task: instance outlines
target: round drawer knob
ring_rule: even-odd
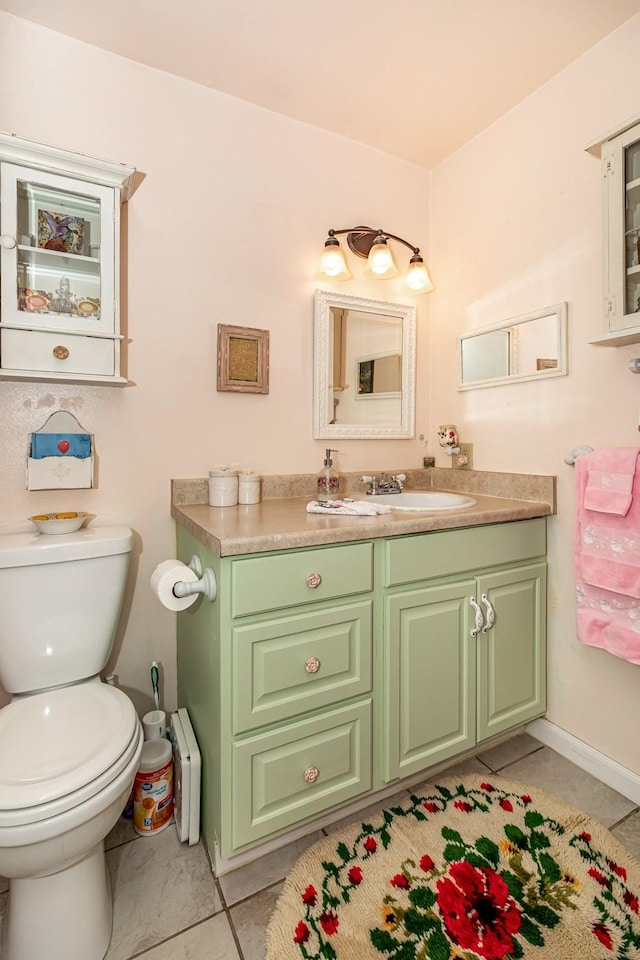
[[[317,767],[311,766],[306,769],[304,773],[304,780],[308,783],[312,783],[316,781],[319,775],[319,771]]]
[[[62,345],[58,345],[53,348],[52,354],[53,353],[54,358],[63,360],[68,358],[70,352],[68,348]]]
[[[318,658],[314,657],[309,657],[305,664],[305,669],[307,673],[311,674],[315,674],[320,668],[320,662]]]
[[[322,581],[322,576],[318,573],[312,573],[307,576],[306,581],[308,587],[312,589],[316,588],[320,585]]]
[[[16,247],[16,240],[13,236],[7,235],[0,235],[0,246],[4,249],[12,249]]]

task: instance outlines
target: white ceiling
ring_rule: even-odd
[[[638,11],[640,0],[331,0],[102,0],[0,0],[0,9],[110,51],[371,146],[430,169]]]

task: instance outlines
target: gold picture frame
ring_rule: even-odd
[[[255,328],[218,324],[217,355],[217,391],[269,394],[269,331]]]

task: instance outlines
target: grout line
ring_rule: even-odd
[[[239,956],[239,960],[244,960],[244,954],[240,942],[233,918],[230,911],[225,911],[227,918],[236,947]]]

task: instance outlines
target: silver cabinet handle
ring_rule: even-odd
[[[320,668],[321,664],[319,659],[313,656],[308,658],[305,664],[305,669],[307,673],[312,674],[317,673]]]
[[[317,767],[311,766],[305,770],[304,775],[304,780],[308,783],[312,783],[316,781],[319,775],[319,771]]]
[[[315,589],[320,585],[322,581],[322,576],[318,573],[312,573],[307,576],[306,581],[307,586],[311,589]]]
[[[482,594],[481,599],[486,608],[486,621],[481,632],[485,633],[493,627],[496,618],[494,609],[486,594]]]
[[[470,632],[470,637],[476,637],[482,629],[484,621],[483,614],[474,596],[470,597],[470,604],[474,610],[475,620],[475,627]]]

